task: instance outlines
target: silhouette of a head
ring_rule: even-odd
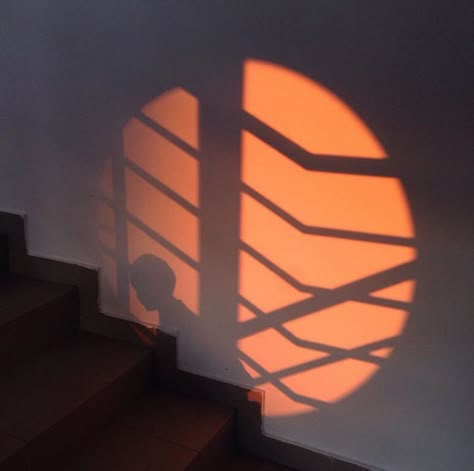
[[[175,274],[168,264],[162,259],[150,254],[140,256],[132,265],[130,274],[132,285],[136,291],[139,300],[147,310],[152,310],[159,309],[168,303],[172,300],[176,282]]]

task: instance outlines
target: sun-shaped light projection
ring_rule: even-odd
[[[345,103],[319,84],[286,68],[260,61],[248,60],[244,68],[243,110],[248,116],[249,128],[242,130],[242,166],[240,284],[239,322],[241,335],[238,342],[242,362],[256,385],[265,390],[265,416],[301,414],[340,400],[356,390],[374,374],[392,351],[393,341],[404,329],[415,282],[402,269],[417,257],[413,242],[414,232],[406,199],[400,182],[379,164],[389,159],[382,146],[364,123]]]
[[[207,208],[200,203],[203,167],[213,160],[204,157],[201,139],[225,142],[208,128],[200,135],[201,108],[199,97],[178,86],[152,100],[130,119],[123,129],[123,152],[107,161],[102,180],[98,218],[101,259],[101,295],[109,311],[122,312],[145,324],[160,325],[159,313],[144,307],[130,282],[130,267],[145,253],[165,261],[177,277],[174,296],[187,307],[195,325],[205,330],[208,335],[188,336],[186,341],[216,343],[216,350],[228,348],[221,356],[238,365],[239,383],[265,390],[264,413],[267,418],[313,413],[348,396],[369,380],[390,357],[406,324],[415,287],[413,264],[416,257],[414,230],[407,200],[390,158],[371,130],[348,105],[320,84],[290,69],[263,61],[246,60],[242,70],[242,107],[228,111],[230,126],[235,126],[232,143],[241,142],[241,189],[234,186],[236,199],[240,198],[239,228],[232,236],[238,249],[238,287],[235,276],[228,276],[228,268],[213,260],[212,270],[221,270],[222,279],[230,279],[233,312],[224,312],[226,329],[213,325],[200,300],[216,293],[201,293],[203,266],[201,255]],[[190,351],[198,352],[202,346],[194,344]],[[221,219],[228,217],[224,207]],[[225,151],[219,157],[226,160]]]

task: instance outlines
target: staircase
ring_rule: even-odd
[[[173,377],[164,365],[162,373],[151,348],[85,331],[81,326],[87,304],[76,287],[17,274],[24,270],[10,270],[10,260],[17,260],[16,247],[13,256],[11,246],[18,246],[10,237],[0,234],[0,470],[134,470],[282,470],[287,468],[239,453],[236,449],[235,432],[236,413],[234,409],[202,398],[205,394],[193,388],[194,397],[189,397],[167,382]],[[174,375],[178,384],[186,380]]]

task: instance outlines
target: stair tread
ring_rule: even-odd
[[[234,415],[233,409],[209,402],[161,391],[146,391],[126,411],[111,424],[102,430],[99,436],[69,459],[63,469],[72,470],[97,470],[101,469],[128,470],[132,469],[137,471],[155,469],[184,470],[206,452],[206,448],[224,427],[228,426]]]
[[[148,351],[141,347],[108,339],[97,335],[84,333],[38,355],[20,369],[0,375],[0,432],[25,441],[30,440],[59,421],[83,403],[149,355]]]
[[[235,410],[218,404],[163,391],[151,391],[144,394],[118,419],[120,424],[135,430],[143,435],[158,438],[196,451],[202,452],[212,439],[226,426],[233,420]]]
[[[226,469],[228,471],[243,471],[241,470],[250,471],[289,471],[290,468],[267,461],[251,456],[245,454],[235,453],[229,459],[222,467],[222,469]]]
[[[118,471],[148,471],[152,469],[161,469],[169,471],[180,471],[185,469],[199,457],[197,451],[151,436],[146,435],[132,428],[117,423],[103,429],[97,438],[84,449],[80,449],[76,454],[68,459],[61,469],[72,471],[100,471],[107,469]]]
[[[72,286],[42,281],[21,276],[15,275],[11,275],[0,283],[0,327],[20,317],[26,313],[39,307],[49,303],[58,297],[64,295],[74,289]]]
[[[20,449],[24,446],[24,442],[8,435],[0,433],[0,462],[1,464],[4,460],[13,455]]]

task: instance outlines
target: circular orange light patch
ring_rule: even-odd
[[[240,235],[238,319],[228,341],[249,377],[240,379],[265,391],[264,414],[269,417],[302,414],[343,399],[363,385],[386,361],[405,325],[416,285],[410,268],[417,255],[414,242],[414,230],[407,201],[400,180],[390,172],[389,157],[369,128],[346,104],[321,85],[289,69],[262,61],[246,60],[243,69],[242,109],[234,112],[244,115],[241,143]],[[199,319],[200,298],[199,100],[182,88],[175,88],[148,103],[123,129],[124,155],[108,162],[102,182],[102,200],[99,206],[99,240],[102,248],[101,289],[104,309],[154,325],[160,324],[158,313],[149,311],[141,305],[129,280],[129,268],[142,254],[152,254],[166,261],[176,275],[175,295]]]

